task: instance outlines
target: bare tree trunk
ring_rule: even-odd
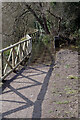
[[[60,31],[61,19],[59,19],[58,22],[58,34]]]
[[[27,4],[26,5],[26,6],[31,13],[33,14],[36,19],[40,24],[44,31],[48,34],[50,34],[47,24],[47,21],[44,15],[43,15],[42,19],[38,17],[38,16],[32,8]]]
[[[47,24],[47,21],[44,15],[43,14],[43,18],[45,31],[47,34],[50,34]]]

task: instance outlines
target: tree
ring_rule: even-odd
[[[29,28],[33,26],[34,18],[34,17],[28,10],[27,8],[26,10],[25,4],[21,2],[22,3],[18,2],[19,3],[13,2],[3,2],[2,5],[2,31],[3,43],[3,47],[6,47],[10,45],[11,44],[15,44],[13,43],[17,42],[27,33],[28,29]],[[32,18],[31,20],[29,19]]]
[[[63,3],[45,2],[39,2],[33,3],[35,2],[30,3],[22,2],[15,3],[11,3],[7,2],[9,3],[3,3],[3,33],[5,40],[9,39],[7,40],[13,39],[13,41],[19,41],[19,39],[25,35],[28,30],[29,32],[29,28],[34,28],[35,30],[35,25],[33,24],[37,21],[41,27],[45,32],[47,34],[54,36],[56,36],[60,34],[65,35],[63,34],[68,34],[68,38],[70,33],[71,32],[75,32],[75,30],[79,30],[80,26],[79,20],[80,18],[80,13],[79,15],[80,7],[80,3]]]

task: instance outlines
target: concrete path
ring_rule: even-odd
[[[40,118],[42,114],[42,105],[44,98],[45,100],[45,95],[47,92],[48,84],[53,70],[54,62],[52,64],[48,66],[44,65],[35,66],[31,67],[26,67],[21,70],[20,73],[17,74],[13,73],[8,77],[7,76],[7,81],[4,83],[2,93],[2,118]]]
[[[3,84],[1,96],[2,96],[2,101],[0,97],[0,102],[2,102],[2,117],[5,118],[54,118],[54,119],[55,120],[55,118],[74,118],[76,120],[76,118],[78,118],[79,113],[79,109],[78,89],[79,89],[78,84],[78,53],[75,51],[68,50],[64,49],[66,50],[60,50],[60,51],[56,53],[56,55],[55,64],[53,59],[52,58],[53,62],[49,65],[39,64],[32,66],[26,66],[17,74],[13,73],[9,75],[6,79],[6,82]],[[72,75],[75,77],[71,79],[70,76],[70,75]]]

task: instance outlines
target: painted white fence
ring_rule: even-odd
[[[26,37],[27,38],[23,40],[18,42],[18,43],[12,45],[8,47],[1,50],[0,51],[0,79],[1,81],[5,78],[13,71],[15,71],[15,69],[19,66],[21,62],[23,62],[26,57],[31,53],[32,49],[32,41],[31,37],[27,35]]]

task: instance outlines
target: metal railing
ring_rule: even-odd
[[[27,38],[21,41],[19,41],[19,42],[12,45],[8,47],[1,50],[0,51],[0,80],[2,81],[3,80],[13,71],[19,66],[21,62],[23,62],[26,57],[31,53],[32,49],[32,41],[31,37],[29,38],[27,40]]]

